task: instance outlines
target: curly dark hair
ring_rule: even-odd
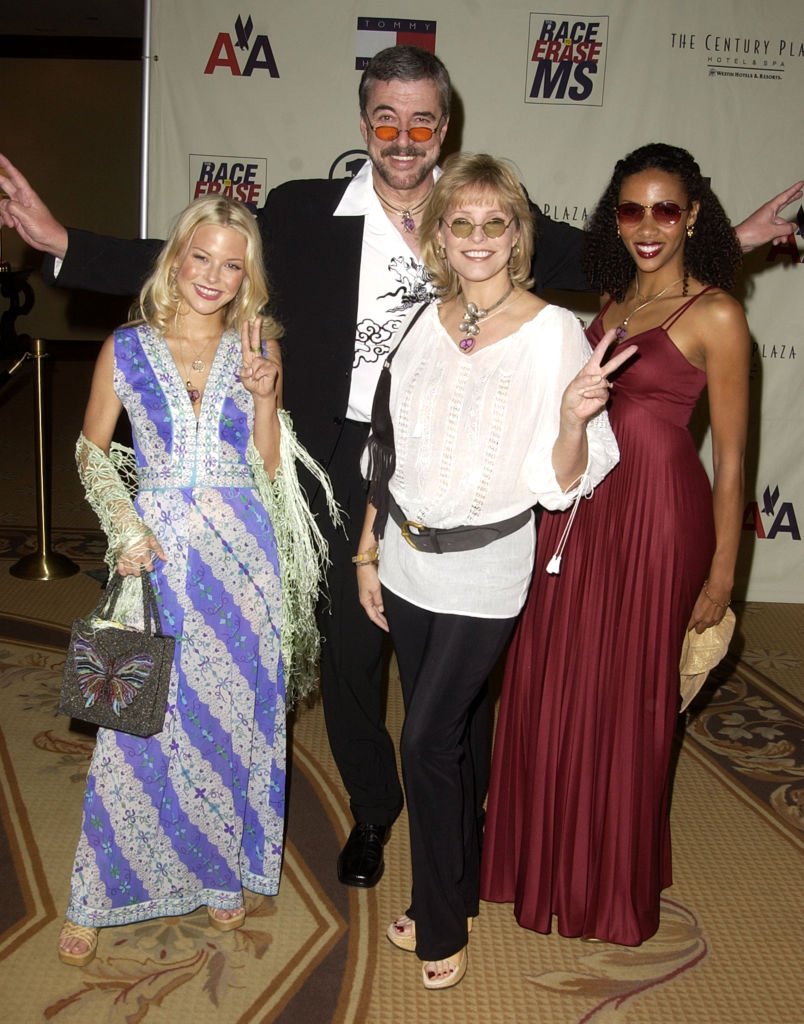
[[[587,223],[584,267],[591,283],[603,293],[608,293],[618,302],[623,300],[628,286],[635,276],[635,264],[618,235],[615,212],[623,179],[646,170],[656,169],[676,176],[680,181],[690,202],[696,201],[700,204],[692,238],[687,238],[684,249],[684,271],[706,284],[730,290],[742,260],[741,248],[725,211],[691,154],[682,148],[662,143],[650,143],[635,150],[617,162],[611,180]]]

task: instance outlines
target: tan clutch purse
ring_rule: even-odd
[[[701,634],[693,631],[685,633],[680,660],[680,684],[681,702],[680,712],[684,711],[701,689],[709,673],[726,655],[735,628],[736,618],[731,608],[727,608],[724,617],[718,624],[707,629]]]

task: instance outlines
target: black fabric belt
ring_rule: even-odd
[[[392,495],[389,495],[390,504],[389,513],[394,522],[400,527],[403,537],[409,545],[422,552],[433,553],[448,553],[478,549],[514,532],[522,527],[530,520],[532,512],[528,509],[508,519],[493,523],[474,526],[462,526],[446,529],[430,528],[413,520],[407,519]]]

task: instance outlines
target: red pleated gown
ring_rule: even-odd
[[[608,415],[620,446],[621,462],[579,508],[557,577],[544,572],[566,523],[568,513],[542,513],[532,588],[508,656],[495,743],[482,863],[481,896],[488,901],[512,902],[519,925],[547,934],[554,918],[561,935],[589,937],[636,946],[658,929],[660,891],[672,883],[669,824],[670,763],[679,703],[679,660],[684,631],[715,549],[711,488],[688,429],[689,418],[705,384],[705,374],[689,364],[667,333],[696,297],[679,307],[662,325],[623,341],[638,344],[638,354],[617,377]],[[592,345],[605,333],[599,318],[587,331]]]

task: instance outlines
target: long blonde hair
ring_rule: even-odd
[[[514,171],[506,162],[484,154],[456,153],[444,163],[444,172],[436,183],[424,209],[420,229],[422,258],[429,271],[439,296],[445,299],[452,299],[461,291],[458,276],[444,257],[439,255],[440,247],[437,236],[442,219],[462,202],[492,202],[516,220],[519,231],[517,247],[510,257],[509,274],[512,283],[526,289],[532,287],[531,269],[534,246],[533,218],[528,201]]]
[[[142,287],[137,304],[132,311],[132,317],[143,320],[161,334],[166,333],[175,321],[181,302],[174,269],[184,258],[191,246],[197,229],[207,224],[233,228],[245,237],[244,277],[236,296],[224,309],[224,329],[258,315],[263,317],[262,333],[264,337],[278,338],[282,333],[281,326],[263,310],[270,298],[265,274],[261,237],[253,214],[241,203],[222,196],[205,196],[192,202],[178,216],[157,258],[152,272]]]

